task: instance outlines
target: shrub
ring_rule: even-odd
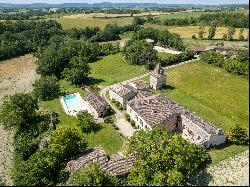
[[[114,119],[113,116],[108,116],[104,118],[104,122],[107,123],[114,123]]]
[[[249,139],[248,137],[246,128],[241,127],[237,124],[235,125],[234,125],[227,130],[228,137],[227,137],[229,141],[235,144],[240,145],[247,145],[249,143]]]
[[[222,63],[221,62],[224,58],[225,57],[221,54],[217,52],[213,51],[204,51],[206,52],[202,52],[200,55],[200,58],[203,62],[217,66],[219,66],[220,67]]]
[[[34,91],[37,96],[42,100],[51,100],[57,97],[59,97],[58,96],[60,92],[60,86],[58,82],[56,77],[54,76],[42,76],[40,79],[36,80],[34,84],[33,83],[34,89]]]
[[[130,123],[133,128],[136,128],[135,123],[135,121],[133,120],[131,120]]]
[[[125,119],[129,122],[131,121],[131,119],[129,115],[129,114],[126,113],[125,115]]]

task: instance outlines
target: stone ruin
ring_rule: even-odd
[[[120,155],[117,153],[110,156],[107,156],[105,150],[100,146],[96,146],[98,147],[95,147],[87,153],[84,154],[78,157],[73,159],[67,163],[66,170],[70,173],[73,171],[79,170],[84,168],[90,164],[94,162],[95,162],[99,163],[102,170],[114,176],[123,176],[127,174],[129,174],[128,173],[132,167],[136,159],[136,154],[134,153],[129,154],[128,157],[124,157]]]

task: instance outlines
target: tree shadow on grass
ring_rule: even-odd
[[[98,79],[94,77],[88,77],[88,79],[84,82],[84,86],[85,85],[89,86],[99,84],[105,82],[106,82],[106,81],[102,79]]]
[[[175,89],[175,87],[173,86],[164,84],[161,89],[161,91],[171,91]]]

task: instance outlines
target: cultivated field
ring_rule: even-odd
[[[67,18],[61,17],[63,18],[59,18],[53,19],[59,22],[63,27],[65,29],[76,28],[95,27],[99,27],[102,29],[108,24],[127,25],[132,23],[133,19],[132,17],[120,18],[106,18],[108,19],[102,18]]]
[[[155,24],[147,23],[143,26],[147,28],[150,27],[155,28],[163,31],[165,30],[169,30],[169,31],[180,35],[181,38],[192,38],[193,34],[194,36],[195,34],[198,39],[198,32],[200,31],[199,26],[182,26],[184,27],[170,26],[161,25]],[[226,27],[217,27],[216,32],[214,39],[222,39],[224,33],[227,33],[228,28]],[[249,29],[245,28],[243,34],[243,35],[246,39],[248,37]],[[234,38],[237,39],[239,38],[239,34],[240,28],[236,28],[236,32],[235,33]],[[205,27],[205,31],[204,38],[207,38],[208,34],[209,27]]]

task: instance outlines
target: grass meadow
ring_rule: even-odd
[[[248,113],[249,109],[248,90],[249,91],[248,79],[242,78],[239,76],[233,75],[226,72],[221,68],[216,67],[197,61],[199,62],[193,62],[167,70],[167,83],[172,89],[153,92],[167,95],[190,110],[194,112],[212,124],[225,130],[234,124],[238,124],[249,129],[248,125],[249,115]],[[215,164],[222,160],[223,160],[240,153],[248,149],[248,146],[240,146],[225,144],[216,148],[210,148],[209,153],[212,159],[212,163]],[[145,77],[144,80],[149,81],[149,77]]]
[[[100,85],[105,85],[103,86],[114,84],[131,78],[137,75],[140,75],[146,72],[146,70],[144,66],[138,66],[130,64],[127,63],[123,58],[121,54],[122,53],[117,53],[117,54],[106,56],[95,62],[90,64],[91,68],[92,68],[90,76],[99,79]]]

